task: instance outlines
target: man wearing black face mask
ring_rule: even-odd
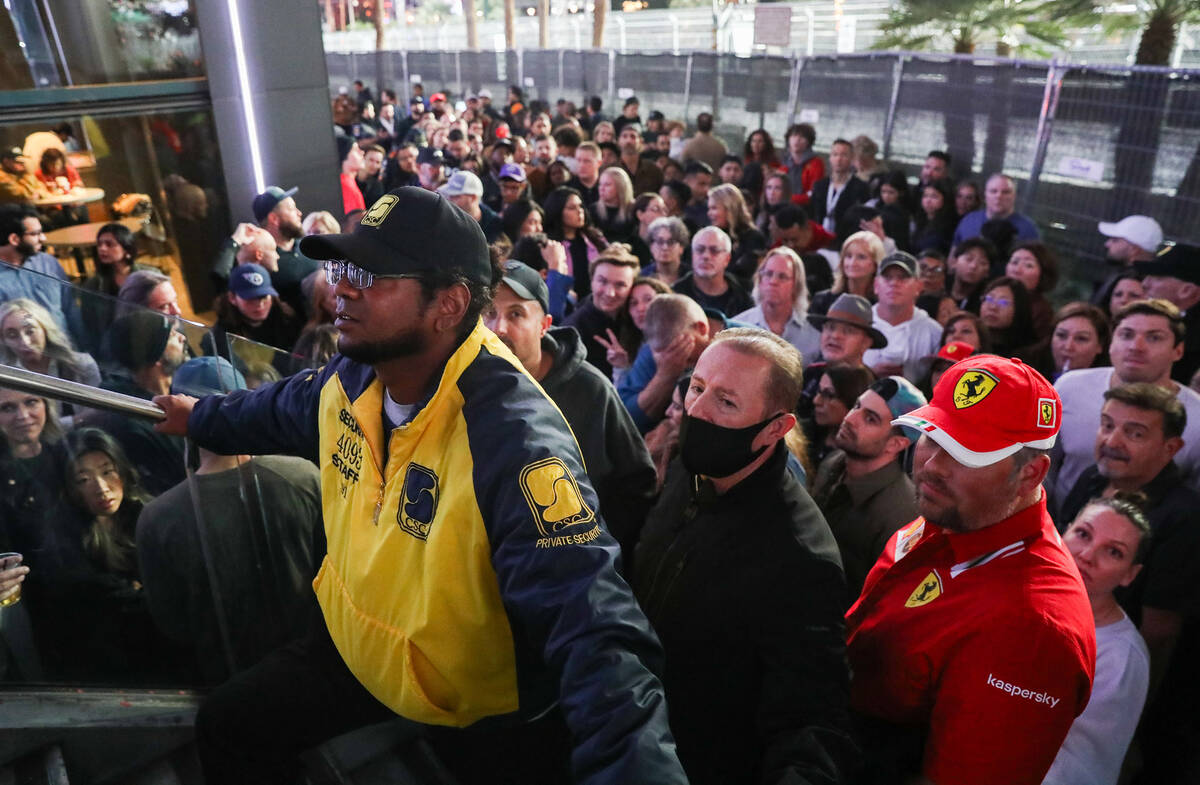
[[[801,356],[792,346],[767,331],[736,327],[719,333],[697,361],[686,398],[680,433],[680,456],[670,466],[660,500],[647,518],[631,570],[633,590],[662,641],[667,659],[664,682],[679,756],[691,783],[841,782],[857,751],[849,733],[848,684],[842,618],[849,601],[837,545],[819,509],[788,469],[784,437],[797,421],[792,413],[802,385]]]

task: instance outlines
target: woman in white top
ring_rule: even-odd
[[[1076,718],[1045,779],[1043,785],[1115,785],[1145,702],[1149,678],[1149,654],[1141,635],[1112,595],[1117,586],[1128,586],[1140,571],[1142,559],[1149,546],[1150,527],[1135,498],[1142,494],[1117,494],[1110,498],[1096,498],[1087,504],[1064,534],[1064,541],[1079,568],[1095,619],[1097,647],[1096,668],[1091,697],[1085,711]]]

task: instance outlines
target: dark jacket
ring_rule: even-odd
[[[1119,587],[1115,592],[1117,599],[1135,624],[1141,624],[1143,606],[1194,616],[1200,605],[1200,591],[1195,578],[1195,566],[1200,559],[1200,529],[1196,520],[1196,511],[1200,509],[1200,494],[1184,483],[1181,471],[1172,461],[1152,480],[1139,490],[1147,496],[1147,502],[1142,507],[1151,526],[1152,538],[1140,572],[1128,587]],[[1101,495],[1108,482],[1094,464],[1083,472],[1063,502],[1055,521],[1057,529],[1064,531],[1090,499]]]
[[[727,316],[733,316],[753,307],[754,303],[751,297],[743,287],[736,277],[727,270],[724,277],[728,285],[727,292],[714,298],[700,291],[695,282],[693,273],[689,272],[677,281],[672,288],[674,292],[688,296],[705,308],[715,308]]]
[[[867,184],[855,176],[851,176],[835,205],[833,215],[835,227],[840,223],[847,210],[854,205],[864,203],[871,197]],[[825,177],[814,184],[808,207],[811,218],[818,223],[823,223],[827,214],[827,202],[830,184],[830,177]]]
[[[607,359],[607,350],[593,339],[598,335],[606,337],[606,330],[618,331],[618,321],[599,310],[595,305],[590,293],[565,320],[565,325],[576,328],[582,341],[587,361],[600,371],[606,379],[612,379],[612,368]]]
[[[406,715],[441,713],[441,724],[451,725],[461,717],[535,718],[557,701],[573,734],[572,772],[579,783],[683,782],[670,742],[663,693],[650,669],[661,662],[656,638],[614,566],[620,552],[595,513],[597,502],[563,417],[495,336],[479,323],[449,358],[407,420],[384,441],[383,387],[372,368],[337,355],[322,368],[251,390],[200,399],[188,420],[189,434],[202,446],[221,453],[290,453],[320,461],[327,554],[315,588],[334,642],[347,640],[346,664],[364,686],[406,708]],[[387,694],[390,681],[412,674],[402,652],[422,652],[421,666],[440,673],[439,682],[475,699],[441,709],[421,692]],[[492,701],[480,675],[517,698],[511,709]],[[552,739],[539,754],[558,755]],[[373,506],[379,527],[369,523]]]
[[[693,785],[741,783],[841,783],[855,750],[848,728],[848,679],[843,632],[847,596],[836,543],[818,508],[786,466],[787,451],[779,444],[774,455],[755,473],[718,497],[709,484],[689,474],[678,459],[670,466],[660,500],[648,517],[633,565],[633,588],[663,643],[667,659],[664,682],[680,758]]]
[[[657,482],[655,469],[644,441],[610,381],[589,363],[578,331],[569,327],[551,329],[542,339],[542,351],[554,357],[550,370],[540,382],[544,390],[559,407],[571,428],[580,447],[587,473],[596,491],[601,514],[610,531],[621,545],[627,570],[644,519],[654,500]]]
[[[480,203],[481,216],[479,220],[480,227],[483,232],[488,243],[492,243],[498,240],[503,231],[503,224],[500,215],[494,210],[482,203]]]
[[[860,592],[867,574],[878,558],[892,534],[918,516],[915,500],[915,488],[897,460],[864,477],[848,478],[845,471],[846,455],[839,450],[830,455],[821,463],[812,487],[812,495],[825,517],[838,544],[850,594],[855,597]]]
[[[767,247],[766,236],[754,226],[747,226],[733,240],[729,269],[747,289],[752,287],[754,274],[761,256]]]

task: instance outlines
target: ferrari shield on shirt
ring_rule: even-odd
[[[861,596],[847,614],[848,653],[853,675],[850,701],[857,712],[925,740],[919,767],[931,782],[1009,785],[1041,783],[1075,717],[1087,704],[1095,668],[1095,637],[1092,613],[1077,570],[1046,513],[1045,499],[992,526],[967,533],[953,533],[919,518],[893,535],[868,575]]]
[[[577,782],[683,782],[669,730],[661,684],[652,671],[662,660],[659,643],[615,567],[618,547],[603,527],[576,443],[558,410],[503,344],[480,322],[449,359],[436,384],[406,422],[386,434],[383,419],[384,388],[371,368],[338,355],[325,367],[260,389],[200,400],[189,419],[189,434],[208,449],[223,452],[294,453],[316,460],[320,467],[328,552],[314,585],[331,637],[352,673],[380,701],[402,716],[424,723],[460,727],[503,714],[533,719],[558,702],[577,742],[572,758]]]

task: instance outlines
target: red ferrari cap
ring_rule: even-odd
[[[894,425],[907,427],[928,436],[960,463],[971,468],[988,466],[1016,453],[1023,447],[1047,449],[1053,446],[1061,423],[1062,402],[1053,386],[1036,370],[1017,359],[1007,359],[993,355],[975,355],[967,358],[950,367],[939,380],[930,403],[892,421]]]

